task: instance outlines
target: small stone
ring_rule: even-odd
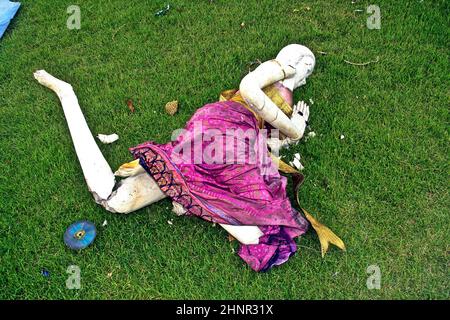
[[[341,139],[341,140],[345,138],[345,137],[342,133],[339,138]]]

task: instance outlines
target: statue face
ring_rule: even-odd
[[[293,89],[305,84],[306,83],[306,79],[312,72],[314,68],[315,64],[315,57],[311,50],[304,46],[297,44],[290,44],[282,49],[277,56],[276,60],[282,64],[292,66],[296,71],[294,75],[285,81],[291,82]]]

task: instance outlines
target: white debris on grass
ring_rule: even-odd
[[[102,222],[102,227],[104,227],[108,224],[107,220],[104,220],[103,224]]]
[[[173,220],[169,220],[166,222],[170,225],[173,225]]]
[[[305,142],[309,140],[311,138],[312,138],[316,137],[316,133],[313,131],[309,131],[311,132],[308,132],[304,138]]]
[[[300,171],[304,169],[304,167],[300,162],[300,160],[296,159],[294,159],[293,164],[294,165],[296,169],[300,170]]]
[[[295,153],[297,154],[294,154],[294,160],[288,163],[293,167],[294,167],[298,170],[303,170],[304,168],[305,167],[301,164],[300,159],[301,158],[299,153]]]
[[[105,144],[109,144],[114,142],[118,140],[119,138],[119,137],[116,133],[108,135],[102,134],[98,134],[97,137],[101,142]]]
[[[339,138],[341,139],[341,140],[345,138],[345,137],[342,133]]]
[[[178,216],[184,215],[187,211],[181,204],[174,201],[172,203],[173,206],[172,211],[173,212]]]

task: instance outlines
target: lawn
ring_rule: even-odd
[[[366,25],[368,1],[279,1],[171,0],[172,9],[164,16],[156,17],[154,13],[165,6],[167,0],[143,1],[108,1],[86,0],[78,3],[81,10],[81,30],[69,30],[66,26],[68,1],[22,1],[22,6],[0,43],[0,299],[378,299],[450,299],[449,276],[449,111],[449,5],[447,1],[376,1],[381,10],[381,30],[369,30]],[[126,148],[148,140],[167,143],[173,130],[183,127],[195,110],[206,103],[216,101],[221,90],[237,87],[252,61],[272,59],[282,47],[290,43],[302,43],[316,54],[316,68],[307,85],[296,91],[296,100],[315,101],[311,108],[310,129],[317,135],[283,153],[288,160],[300,151],[306,179],[300,191],[301,204],[342,237],[348,248],[346,254],[334,248],[322,260],[317,236],[311,231],[298,240],[299,249],[289,262],[266,273],[255,273],[233,252],[239,245],[228,240],[225,231],[199,219],[174,216],[168,199],[129,215],[112,214],[95,204],[86,187],[58,98],[54,93],[38,84],[31,73],[40,68],[72,84],[93,134],[118,132],[120,141],[99,147],[114,169],[131,158]],[[95,222],[99,233],[93,245],[80,252],[70,251],[61,240],[67,226],[80,218]],[[74,264],[81,268],[81,290],[66,289],[67,267]],[[367,289],[368,266],[377,265],[381,272],[381,289]],[[178,99],[180,110],[173,118],[164,112],[165,102]],[[136,112],[131,113],[125,101],[133,99]],[[363,67],[344,62],[374,62]]]

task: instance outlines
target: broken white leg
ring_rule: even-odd
[[[158,185],[148,173],[144,171],[143,173],[128,177],[119,182],[119,187],[111,195],[108,200],[103,201],[102,204],[108,211],[122,213],[129,213],[135,211],[160,200],[161,200],[167,196],[160,190]]]
[[[108,198],[114,186],[115,182],[114,175],[98,147],[91,133],[81,110],[76,96],[71,85],[54,77],[43,70],[34,72],[34,76],[39,83],[54,91],[59,97],[68,125],[75,149],[77,155],[87,184],[90,191],[98,203]]]

